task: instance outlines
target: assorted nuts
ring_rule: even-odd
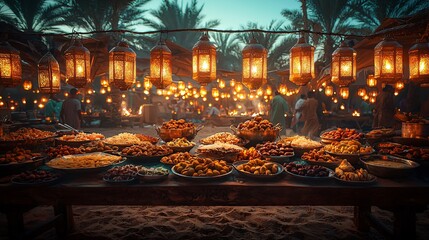
[[[285,169],[289,172],[298,175],[312,177],[329,177],[329,170],[328,170],[324,167],[316,165],[304,165],[296,164],[292,162],[293,163],[285,164]]]
[[[256,149],[260,152],[261,155],[266,156],[290,156],[294,155],[293,149],[289,147],[286,143],[277,142],[267,142],[265,143],[256,145]]]
[[[270,130],[274,130],[274,127],[272,123],[268,120],[264,119],[260,116],[257,116],[253,118],[253,119],[245,121],[244,123],[240,123],[238,126],[238,130],[261,131]]]
[[[193,155],[188,152],[177,152],[179,153],[175,153],[168,156],[163,157],[160,161],[165,164],[173,165],[177,164],[181,162],[193,160],[197,159],[197,157]]]
[[[319,162],[334,163],[338,163],[342,160],[338,159],[337,159],[331,155],[327,154],[323,149],[314,149],[312,150],[304,153],[301,158],[304,160],[309,161]]]
[[[231,166],[228,166],[226,162],[222,160],[212,160],[208,158],[197,158],[197,159],[181,162],[177,164],[173,167],[173,170],[180,174],[187,176],[200,177],[207,177],[205,176],[211,177],[226,174],[232,170]]]
[[[270,175],[277,174],[279,171],[278,165],[274,163],[259,159],[252,159],[254,160],[249,160],[247,163],[241,164],[237,166],[237,170],[257,175]]]
[[[173,153],[172,149],[166,146],[154,145],[148,142],[143,142],[142,144],[138,145],[133,145],[129,147],[124,148],[121,152],[123,155],[128,156],[158,156],[167,155]]]

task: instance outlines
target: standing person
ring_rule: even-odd
[[[376,100],[374,120],[373,123],[373,128],[382,127],[393,127],[394,123],[395,106],[394,105],[394,89],[391,85],[386,85],[383,89],[381,94],[379,94]]]
[[[303,127],[303,122],[301,119],[302,113],[300,109],[301,109],[304,102],[305,102],[306,96],[305,94],[301,94],[300,98],[297,101],[295,105],[295,115],[292,122],[292,126],[295,130],[296,134],[300,132],[302,127]]]
[[[319,129],[319,123],[317,114],[318,102],[315,98],[315,93],[311,91],[309,91],[307,95],[307,98],[302,105],[302,107],[297,110],[301,110],[302,114],[301,118],[304,122],[304,126],[302,129],[301,133],[306,136],[312,138],[315,136]]]
[[[59,120],[62,107],[62,103],[58,98],[56,95],[52,94],[51,93],[49,101],[46,103],[45,108],[45,117],[49,117],[52,119],[54,119]]]
[[[70,92],[69,97],[63,102],[60,116],[63,123],[67,124],[76,129],[80,129],[81,127],[82,116],[81,113],[81,103],[78,98],[77,100],[77,95],[78,89],[74,88],[70,90]]]
[[[285,114],[289,112],[289,107],[287,101],[282,97],[278,91],[275,91],[275,95],[272,100],[271,102],[270,111],[270,120],[274,125],[276,124],[280,124],[283,130],[279,133],[285,136],[286,132],[286,119]]]

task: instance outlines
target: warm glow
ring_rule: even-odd
[[[192,61],[193,79],[200,83],[201,85],[205,85],[216,79],[216,48],[214,44],[209,41],[208,33],[204,33],[201,37],[199,41],[195,44],[192,50]]]
[[[108,79],[104,76],[103,76],[100,81],[101,86],[105,87],[109,86],[109,84]]]
[[[278,90],[282,95],[286,95],[288,90],[286,84],[283,84],[283,83],[279,85]]]
[[[206,96],[207,94],[207,90],[205,86],[201,86],[200,91],[200,95],[202,96]]]
[[[349,97],[349,88],[347,87],[341,87],[339,91],[340,93],[340,97],[341,95],[342,99],[348,99]]]
[[[367,83],[368,87],[373,87],[377,86],[377,80],[373,77],[375,76],[371,74],[367,76]]]
[[[41,100],[41,102],[45,103],[49,100],[45,97],[42,97]]]
[[[364,88],[359,88],[357,93],[358,95],[358,96],[362,97],[366,95],[366,89]]]
[[[345,110],[345,108],[344,104],[341,104],[340,107],[341,110]]]
[[[395,85],[395,89],[400,90],[402,90],[404,87],[404,82],[402,81],[398,81]]]
[[[269,95],[267,96],[272,95],[272,90],[271,86],[267,86],[266,91],[266,95]]]
[[[20,85],[22,77],[21,62],[19,51],[14,48],[7,42],[0,42],[0,86],[7,87],[15,87]]]
[[[159,89],[164,89],[172,83],[172,66],[171,61],[172,55],[170,50],[164,42],[160,41],[150,52],[150,80],[155,87]]]
[[[347,45],[346,42],[342,42],[341,46],[337,49],[336,49],[332,55],[331,74],[332,77],[331,81],[335,84],[342,86],[347,86],[356,80],[356,51],[352,48]]]
[[[326,85],[325,91],[325,95],[329,97],[333,95],[333,86],[329,85],[327,87]]]
[[[91,100],[90,99],[86,99],[86,103],[89,104],[91,103]]]
[[[253,38],[242,50],[242,82],[244,86],[245,86],[250,90],[255,90],[261,87],[267,80],[267,51],[262,45],[257,43],[256,39]]]
[[[257,95],[260,96],[264,95],[263,94],[263,89],[261,88],[260,87],[257,91]]]
[[[218,83],[219,88],[222,89],[226,87],[226,85],[225,80],[221,79],[220,79]]]
[[[60,76],[61,76],[60,71],[59,64],[52,54],[48,52],[41,58],[38,64],[38,84],[40,92],[48,94],[58,93],[61,89]]]
[[[44,108],[44,104],[40,103],[39,105],[38,103],[38,107],[41,109]]]
[[[233,87],[235,86],[236,82],[233,78],[230,82],[230,86]]]
[[[336,103],[338,103],[338,99],[337,98],[333,98],[333,102]]]
[[[362,99],[366,101],[369,100],[369,96],[368,95],[364,95]]]
[[[369,96],[372,97],[377,97],[378,93],[378,91],[376,90],[372,90],[369,92]]]
[[[360,113],[356,110],[354,110],[352,114],[352,116],[356,117],[360,117]]]
[[[83,88],[86,84],[90,82],[90,53],[88,49],[83,46],[79,40],[74,40],[71,46],[65,51],[64,56],[66,63],[66,79],[67,83],[77,88]]]
[[[27,80],[23,82],[23,89],[27,91],[32,89],[32,82],[29,80]]]
[[[296,44],[291,48],[290,53],[290,73],[289,80],[297,85],[302,86],[307,84],[311,79],[315,78],[314,63],[314,47],[305,42],[305,37],[301,36]]]
[[[112,103],[112,98],[110,96],[106,98],[106,102],[108,103]]]
[[[220,93],[218,89],[216,88],[212,88],[211,93],[212,91],[212,96],[215,98],[219,97]]]
[[[181,81],[179,81],[177,85],[177,89],[181,90],[185,90],[186,89],[186,85],[185,82]]]
[[[429,44],[426,37],[425,42],[421,41],[412,46],[409,51],[409,59],[410,77],[410,81],[412,81],[419,84],[424,83],[429,83]]]
[[[239,83],[236,83],[234,89],[236,92],[240,92],[243,88],[243,85]]]
[[[129,89],[135,83],[136,77],[136,54],[129,46],[126,42],[122,41],[118,43],[118,45],[111,49],[109,53],[109,80],[110,84],[123,91]]]
[[[136,88],[141,88],[142,86],[141,82],[139,80],[136,84]]]
[[[402,79],[403,75],[403,61],[402,57],[403,53],[403,49],[401,45],[397,42],[391,39],[386,38],[375,46],[374,51],[374,77],[385,83],[393,84],[397,81]]]
[[[369,102],[371,103],[375,103],[376,101],[376,97],[369,97]]]

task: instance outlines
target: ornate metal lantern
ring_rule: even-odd
[[[359,88],[357,92],[358,96],[363,97],[367,94],[366,89],[364,88]]]
[[[325,91],[325,95],[329,97],[332,96],[333,96],[334,89],[333,86],[329,85],[327,87],[326,85]]]
[[[15,87],[21,84],[22,77],[22,73],[21,62],[19,51],[14,48],[7,42],[1,42],[0,45],[0,86],[7,87]]]
[[[343,99],[348,99],[349,97],[349,88],[347,87],[341,87],[339,90],[340,95],[342,98]]]
[[[160,41],[150,52],[150,79],[152,83],[156,88],[160,89],[164,89],[172,83],[172,67],[171,60],[172,54],[170,50],[164,42]]]
[[[391,84],[395,84],[398,80],[402,80],[403,74],[403,47],[397,42],[392,39],[386,38],[379,43],[378,43],[374,49],[374,77],[379,80],[385,83]]]
[[[376,80],[373,74],[369,74],[367,77],[367,86],[369,87],[373,87],[377,86],[377,78]]]
[[[242,66],[243,70],[242,83],[250,90],[256,90],[262,86],[267,80],[267,49],[260,44],[258,44],[255,38],[251,38],[253,39],[243,48],[242,53]]]
[[[71,46],[65,51],[64,55],[66,62],[66,82],[74,87],[81,88],[91,81],[90,76],[90,53],[88,49],[83,46],[79,40],[74,40]]]
[[[204,33],[201,37],[199,41],[195,44],[192,50],[193,75],[193,79],[200,83],[200,85],[206,85],[212,81],[216,79],[216,46],[211,42],[209,40],[208,34]]]
[[[215,88],[212,88],[211,93],[212,93],[212,97],[217,98],[218,98],[220,94],[219,89]]]
[[[331,74],[332,78],[331,81],[335,84],[339,85],[340,87],[344,86],[348,86],[348,85],[356,80],[356,51],[352,48],[348,46],[345,42],[342,42],[341,46],[333,52],[332,57]]]
[[[412,46],[409,51],[409,53],[410,81],[412,81],[419,84],[424,83],[429,83],[429,43],[425,42],[419,42]]]
[[[60,76],[61,78],[59,65],[57,61],[52,54],[48,52],[41,58],[38,64],[38,84],[40,92],[47,94],[52,94],[60,92],[61,89]]]
[[[128,89],[134,84],[136,77],[136,54],[129,46],[126,42],[120,41],[118,45],[110,50],[109,55],[109,80],[110,84],[114,86],[123,91]]]
[[[32,88],[32,82],[29,80],[25,80],[23,83],[23,89],[27,91],[31,90]]]
[[[290,81],[294,83],[299,86],[304,86],[315,77],[314,60],[314,52],[315,48],[309,44],[305,42],[305,37],[301,36],[296,44],[291,48],[290,53]]]

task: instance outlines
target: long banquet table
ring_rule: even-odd
[[[112,185],[102,182],[100,175],[84,176],[68,176],[56,185],[48,186],[19,186],[8,184],[0,184],[0,209],[7,214],[10,233],[21,233],[23,229],[23,209],[28,206],[50,205],[55,206],[56,222],[54,226],[59,227],[61,233],[65,234],[73,228],[72,205],[178,205],[192,206],[199,205],[210,206],[214,205],[229,206],[279,206],[294,205],[335,206],[355,206],[354,221],[359,230],[367,231],[371,224],[380,227],[370,214],[371,206],[376,206],[392,211],[394,215],[392,236],[397,239],[413,239],[416,235],[416,212],[426,208],[429,203],[429,180],[415,177],[391,180],[379,178],[376,184],[367,186],[352,186],[339,183],[332,179],[324,182],[303,182],[285,174],[275,181],[256,181],[234,175],[220,181],[192,181],[181,179],[172,175],[166,181],[158,183],[140,183],[128,185]]]

